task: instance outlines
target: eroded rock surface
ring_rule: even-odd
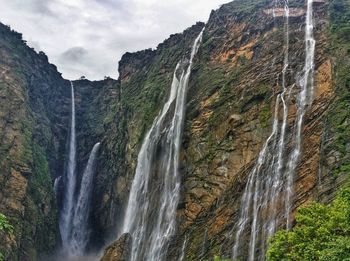
[[[129,259],[131,248],[132,239],[130,234],[123,234],[119,239],[105,249],[103,257],[102,256],[101,261],[128,261]]]

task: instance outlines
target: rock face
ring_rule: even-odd
[[[269,8],[264,1],[236,1],[222,7],[212,14],[207,25],[197,71],[193,73],[191,90],[189,94],[186,133],[184,140],[183,175],[183,199],[178,211],[179,234],[169,254],[168,260],[177,260],[184,240],[188,238],[186,249],[186,260],[211,259],[215,255],[231,258],[236,226],[239,214],[242,195],[250,172],[266,139],[271,132],[275,97],[281,90],[281,74],[283,66],[284,35],[284,18],[266,13],[262,7]],[[303,139],[302,156],[298,166],[294,188],[293,210],[311,200],[329,201],[347,177],[346,171],[342,171],[339,175],[334,175],[337,164],[344,160],[344,156],[338,158],[339,162],[325,168],[321,166],[327,161],[321,159],[327,151],[322,143],[334,144],[334,137],[328,136],[330,125],[329,119],[334,105],[334,99],[338,99],[332,56],[328,49],[331,44],[331,39],[327,38],[329,27],[328,2],[314,4],[316,51],[315,61],[316,65],[314,99],[305,116],[305,124],[302,131]],[[296,109],[296,95],[298,91],[293,86],[297,83],[298,74],[303,68],[305,53],[304,42],[296,39],[304,39],[304,30],[305,16],[293,15],[290,19],[289,69],[286,75],[288,88],[292,88],[288,118],[287,135],[292,132]],[[304,1],[293,1],[294,8],[305,10]],[[289,136],[286,148],[289,152],[293,145],[293,138]],[[241,239],[243,245],[249,241],[248,235],[243,235]],[[278,213],[283,213],[284,209],[279,208]],[[250,15],[246,15],[248,7]]]
[[[172,238],[167,260],[178,260],[181,255],[187,260],[210,260],[216,255],[230,258],[243,191],[262,146],[271,132],[276,96],[281,93],[285,45],[285,20],[282,6],[274,5],[277,1],[257,0],[236,0],[212,12],[204,30],[203,42],[195,59],[189,85],[180,169],[182,179],[181,198],[177,213],[178,233]],[[1,248],[8,260],[36,260],[40,253],[50,253],[58,242],[57,205],[52,192],[52,180],[64,173],[70,120],[70,87],[43,53],[38,54],[24,44],[19,34],[12,31],[4,25],[0,26],[0,211],[8,216],[15,229],[14,235],[2,238]],[[199,23],[179,34],[173,35],[156,49],[125,54],[119,64],[119,80],[107,79],[95,82],[84,80],[75,81],[77,116],[77,172],[80,178],[92,147],[97,142],[102,142],[94,183],[93,203],[90,220],[92,235],[89,250],[99,250],[107,242],[112,242],[121,231],[124,213],[140,147],[146,133],[168,97],[173,72],[177,62],[189,52],[194,39],[205,24]],[[350,168],[350,123],[349,32],[345,14],[350,14],[350,6],[347,0],[328,1],[320,0],[314,3],[315,34],[316,44],[314,98],[306,113],[302,131],[303,139],[302,153],[295,178],[293,212],[300,206],[312,200],[330,202],[340,187],[347,182]],[[297,83],[304,66],[305,53],[304,32],[306,7],[304,0],[295,0],[290,7],[289,32],[290,40],[288,69],[286,73],[286,85],[290,92],[286,152],[293,149],[293,131],[299,87]],[[104,260],[126,260],[131,242],[130,235],[125,234],[105,251]],[[241,240],[244,246],[249,239],[244,233]],[[285,227],[282,221],[279,228]],[[279,207],[277,212],[285,211]]]
[[[276,97],[282,90],[282,74],[284,55],[284,34],[285,18],[279,14],[283,6],[275,6],[277,13],[274,18],[270,11],[274,7],[272,1],[237,1],[224,5],[218,11],[213,11],[205,28],[203,43],[195,60],[188,93],[187,114],[180,170],[183,176],[182,197],[178,211],[178,234],[174,239],[169,252],[168,260],[178,260],[185,238],[189,239],[185,247],[186,260],[211,259],[214,255],[231,256],[234,237],[233,232],[237,223],[241,199],[247,180],[261,148],[271,131],[272,125],[272,118]],[[311,200],[330,201],[339,187],[346,181],[347,175],[345,171],[340,171],[338,176],[333,174],[342,167],[345,154],[340,155],[338,149],[332,150],[331,164],[324,167],[326,155],[334,145],[335,125],[330,123],[330,116],[339,96],[335,82],[334,54],[329,50],[333,43],[329,34],[329,24],[333,22],[329,15],[329,10],[335,6],[325,1],[316,1],[314,5],[315,27],[315,36],[317,44],[314,100],[307,112],[303,129],[303,148],[295,182],[295,194],[293,211],[301,205]],[[299,91],[296,83],[299,74],[303,69],[305,56],[304,31],[306,7],[304,1],[294,1],[291,7],[290,26],[290,65],[286,74],[287,88],[291,90],[287,131],[289,135],[286,150],[291,151],[293,144],[292,133],[296,110],[296,98]],[[160,94],[154,89],[144,87],[145,75],[149,76],[153,67],[158,66],[159,62],[150,50],[133,54],[127,54],[121,62],[120,70],[122,91],[125,100],[134,99],[125,95],[132,92],[142,98]],[[147,110],[138,103],[129,103],[124,110],[137,112],[126,117],[126,169],[128,177],[122,184],[130,184],[140,143],[145,131],[154,118],[159,107],[148,99]],[[153,112],[149,117],[143,113],[149,110]],[[242,241],[247,242],[247,235],[243,235]],[[158,70],[159,77],[166,71]],[[145,118],[149,124],[140,124]],[[161,78],[163,88],[168,87]],[[161,62],[168,62],[168,57]],[[280,208],[278,212],[285,211]]]
[[[38,258],[38,254],[52,251],[58,239],[57,210],[53,194],[51,175],[60,175],[64,168],[62,164],[65,154],[65,146],[69,123],[69,99],[69,82],[63,79],[54,66],[49,64],[46,56],[42,53],[38,54],[24,44],[20,34],[14,32],[4,25],[0,24],[0,139],[0,212],[6,214],[14,228],[14,235],[10,238],[1,238],[1,242],[7,242],[0,247],[7,260],[34,260]]]
[[[128,261],[129,259],[131,248],[132,239],[130,235],[131,234],[123,234],[120,238],[106,249],[102,258],[101,257],[101,261]]]

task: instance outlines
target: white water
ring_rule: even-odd
[[[188,238],[187,234],[185,237],[185,239],[182,246],[181,251],[181,252],[180,256],[179,261],[185,261],[186,250]]]
[[[271,211],[272,211],[270,219],[266,223],[264,228],[265,232],[267,228],[267,237],[269,237],[275,232],[276,228],[277,201],[282,188],[283,183],[282,170],[284,165],[284,161],[286,132],[288,112],[289,111],[287,102],[286,101],[287,87],[287,83],[286,76],[289,65],[289,8],[289,4],[288,0],[285,0],[285,4],[284,8],[285,12],[285,47],[284,64],[282,74],[282,85],[283,91],[281,95],[281,99],[283,107],[282,125],[280,131],[280,137],[278,142],[277,161],[274,167],[274,174],[272,180],[272,186],[270,192],[269,199]]]
[[[161,112],[157,117],[148,133],[146,135],[139,153],[135,176],[132,185],[124,221],[123,232],[132,234],[132,242],[131,261],[147,260],[150,261],[157,261],[165,259],[168,244],[171,237],[175,231],[175,216],[179,198],[180,186],[180,179],[178,170],[182,131],[185,109],[186,93],[191,72],[193,59],[198,50],[202,37],[203,30],[195,41],[193,45],[189,61],[180,61],[176,67],[173,78],[170,95]]]
[[[250,236],[248,254],[248,260],[264,260],[264,256],[266,248],[266,240],[275,232],[278,220],[277,213],[277,206],[282,203],[285,198],[285,216],[288,230],[291,225],[290,218],[290,214],[292,207],[292,200],[294,181],[294,175],[301,152],[301,140],[303,120],[308,102],[312,102],[314,79],[313,80],[314,68],[315,41],[313,38],[313,27],[312,0],[308,1],[305,33],[306,49],[306,56],[303,77],[299,83],[301,90],[298,97],[297,112],[294,131],[291,136],[295,141],[295,145],[289,157],[286,157],[286,136],[288,112],[288,102],[293,86],[288,90],[286,77],[289,65],[289,5],[288,0],[284,0],[285,20],[285,35],[284,64],[282,72],[282,93],[277,96],[272,132],[260,152],[257,162],[249,176],[242,198],[240,213],[236,228],[235,242],[233,249],[233,259],[236,260],[240,254],[241,238],[245,230],[250,227]],[[281,101],[283,110],[281,128],[278,129],[279,102]],[[261,243],[257,247],[257,242]]]
[[[88,223],[88,218],[90,213],[90,209],[91,199],[93,187],[93,181],[96,165],[96,160],[97,154],[101,143],[96,143],[93,148],[91,152],[84,172],[82,178],[79,196],[75,208],[72,231],[71,233],[70,254],[77,256],[83,256],[89,239],[90,233]]]
[[[275,109],[273,128],[272,132],[268,138],[259,154],[259,157],[255,166],[252,172],[249,176],[248,180],[242,199],[241,207],[240,212],[240,216],[239,220],[237,224],[237,229],[235,239],[235,243],[233,249],[233,259],[236,260],[238,256],[241,238],[243,232],[251,218],[251,213],[253,215],[252,230],[249,248],[255,248],[256,240],[256,229],[258,214],[258,205],[260,201],[261,197],[260,193],[260,179],[258,176],[265,161],[267,153],[268,147],[275,136],[277,132],[278,128],[278,110],[280,95],[278,95],[276,100]],[[249,260],[254,260],[255,251],[250,251],[249,256]],[[250,210],[252,202],[253,200],[253,213]]]
[[[76,141],[75,118],[75,108],[74,87],[71,81],[71,128],[70,132],[69,155],[68,164],[67,168],[67,172],[65,176],[65,188],[64,192],[62,209],[60,215],[60,220],[59,222],[62,241],[63,249],[68,249],[70,240],[69,240],[72,222],[74,202],[74,196],[76,184],[76,176],[75,172],[76,168]]]
[[[286,224],[287,229],[291,229],[291,212],[293,203],[292,201],[295,171],[299,162],[299,158],[301,153],[302,131],[303,122],[306,109],[308,103],[311,104],[313,96],[314,86],[314,66],[315,46],[316,42],[313,36],[313,30],[314,26],[313,21],[313,0],[308,0],[307,3],[306,24],[305,31],[305,43],[306,41],[305,50],[306,54],[303,75],[300,80],[299,84],[302,88],[298,98],[298,104],[296,122],[295,126],[296,130],[295,137],[295,146],[288,163],[287,176],[286,208],[287,226]]]
[[[60,176],[56,178],[54,182],[54,189],[55,197],[57,198],[59,192],[59,188],[62,177],[63,176]]]

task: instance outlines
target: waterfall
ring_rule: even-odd
[[[288,113],[288,105],[286,101],[287,89],[287,83],[286,76],[289,65],[289,11],[288,0],[285,0],[285,4],[284,8],[285,12],[285,45],[284,64],[282,72],[282,91],[281,98],[283,109],[282,123],[280,131],[280,137],[278,143],[277,157],[277,161],[274,166],[274,174],[272,180],[271,189],[269,197],[271,211],[272,211],[270,219],[265,224],[264,231],[268,230],[267,231],[267,237],[269,237],[275,232],[276,226],[277,205],[278,195],[281,191],[282,181],[283,183],[282,174],[282,170],[284,166],[285,140],[287,123]]]
[[[276,100],[275,107],[274,120],[272,133],[268,138],[259,154],[258,160],[253,170],[249,176],[248,180],[242,199],[239,220],[237,224],[237,229],[235,239],[235,243],[233,249],[233,259],[236,260],[238,256],[238,252],[240,244],[241,238],[243,232],[250,220],[250,210],[253,199],[253,205],[254,209],[253,216],[254,214],[251,231],[252,229],[250,244],[249,249],[255,247],[255,243],[256,227],[258,215],[258,205],[262,195],[261,194],[260,186],[261,184],[260,177],[257,177],[260,172],[261,171],[266,158],[269,146],[274,138],[277,132],[278,128],[278,110],[280,95],[278,95]],[[250,253],[250,260],[254,260],[254,256],[255,251],[251,251],[254,253]]]
[[[308,103],[311,104],[313,96],[314,84],[314,64],[315,48],[316,42],[313,36],[313,30],[314,26],[313,21],[313,0],[308,0],[307,3],[306,24],[305,29],[305,51],[306,55],[305,59],[305,63],[303,71],[303,75],[300,80],[299,84],[302,88],[299,94],[296,121],[295,126],[296,130],[295,137],[295,146],[288,163],[287,182],[286,205],[287,229],[291,229],[291,218],[290,216],[293,204],[292,200],[295,170],[296,170],[301,152],[302,129],[304,117],[306,109]]]
[[[307,8],[305,36],[306,48],[305,63],[302,76],[298,84],[301,88],[298,98],[297,107],[297,112],[294,131],[291,136],[295,140],[295,144],[288,158],[286,155],[286,134],[288,114],[289,109],[288,104],[292,89],[294,85],[288,90],[287,75],[289,64],[289,5],[288,0],[284,0],[284,13],[285,21],[284,25],[285,37],[285,43],[282,76],[282,93],[276,96],[275,109],[272,131],[260,152],[256,163],[251,173],[249,174],[247,183],[242,197],[239,217],[236,227],[235,241],[233,248],[233,260],[238,259],[243,233],[246,229],[250,228],[250,233],[248,253],[248,260],[264,260],[264,256],[266,247],[266,241],[276,230],[278,220],[277,213],[277,206],[285,200],[285,213],[287,230],[291,228],[290,214],[292,207],[292,201],[294,181],[294,176],[301,152],[301,140],[303,121],[305,113],[307,108],[307,104],[312,102],[314,83],[313,75],[314,67],[315,41],[313,37],[313,19],[312,0],[308,0]],[[279,103],[282,103],[282,121],[279,129]],[[259,247],[256,246],[260,242]],[[259,256],[255,256],[258,252]]]
[[[186,94],[194,57],[198,50],[202,39],[203,29],[194,42],[189,60],[181,60],[177,65],[174,71],[170,94],[168,99],[160,113],[156,118],[145,137],[138,156],[138,160],[136,170],[129,197],[128,204],[124,220],[123,231],[132,235],[132,242],[131,261],[147,260],[152,261],[164,260],[166,255],[168,243],[175,230],[175,225],[176,209],[178,204],[180,189],[180,179],[178,171],[180,149],[185,110]]]
[[[86,248],[89,238],[89,234],[88,219],[90,211],[91,196],[93,187],[93,180],[95,171],[96,163],[96,157],[101,143],[96,143],[93,148],[91,152],[84,172],[82,178],[79,195],[75,209],[73,221],[73,225],[71,235],[71,243],[70,245],[71,253],[82,256]]]
[[[82,177],[80,188],[80,192],[77,201],[75,200],[76,180],[76,146],[75,113],[75,108],[74,87],[71,81],[71,124],[68,161],[67,170],[65,177],[63,202],[60,214],[60,220],[59,222],[62,241],[62,249],[68,257],[73,256],[82,256],[89,238],[88,221],[92,189],[92,184],[97,153],[101,143],[96,143],[92,150],[86,167]],[[62,175],[55,180],[54,188],[57,196],[57,194]]]
[[[69,245],[69,240],[71,228],[73,214],[74,200],[74,196],[76,184],[76,177],[75,173],[76,165],[76,141],[75,118],[75,108],[74,87],[71,81],[71,127],[70,131],[69,154],[67,170],[65,177],[65,187],[63,201],[62,209],[60,215],[60,221],[59,223],[60,227],[60,231],[62,239],[63,249],[68,249]]]
[[[63,176],[60,176],[56,178],[54,182],[54,189],[55,197],[57,198],[59,192],[59,188],[62,177]]]
[[[186,234],[185,239],[182,246],[181,251],[181,252],[180,256],[179,261],[183,261],[185,260],[186,250],[188,240],[188,236]]]

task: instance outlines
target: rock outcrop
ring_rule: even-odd
[[[106,249],[102,258],[101,257],[101,261],[128,261],[130,256],[131,247],[132,239],[130,234],[123,234],[121,237],[107,248]]]

